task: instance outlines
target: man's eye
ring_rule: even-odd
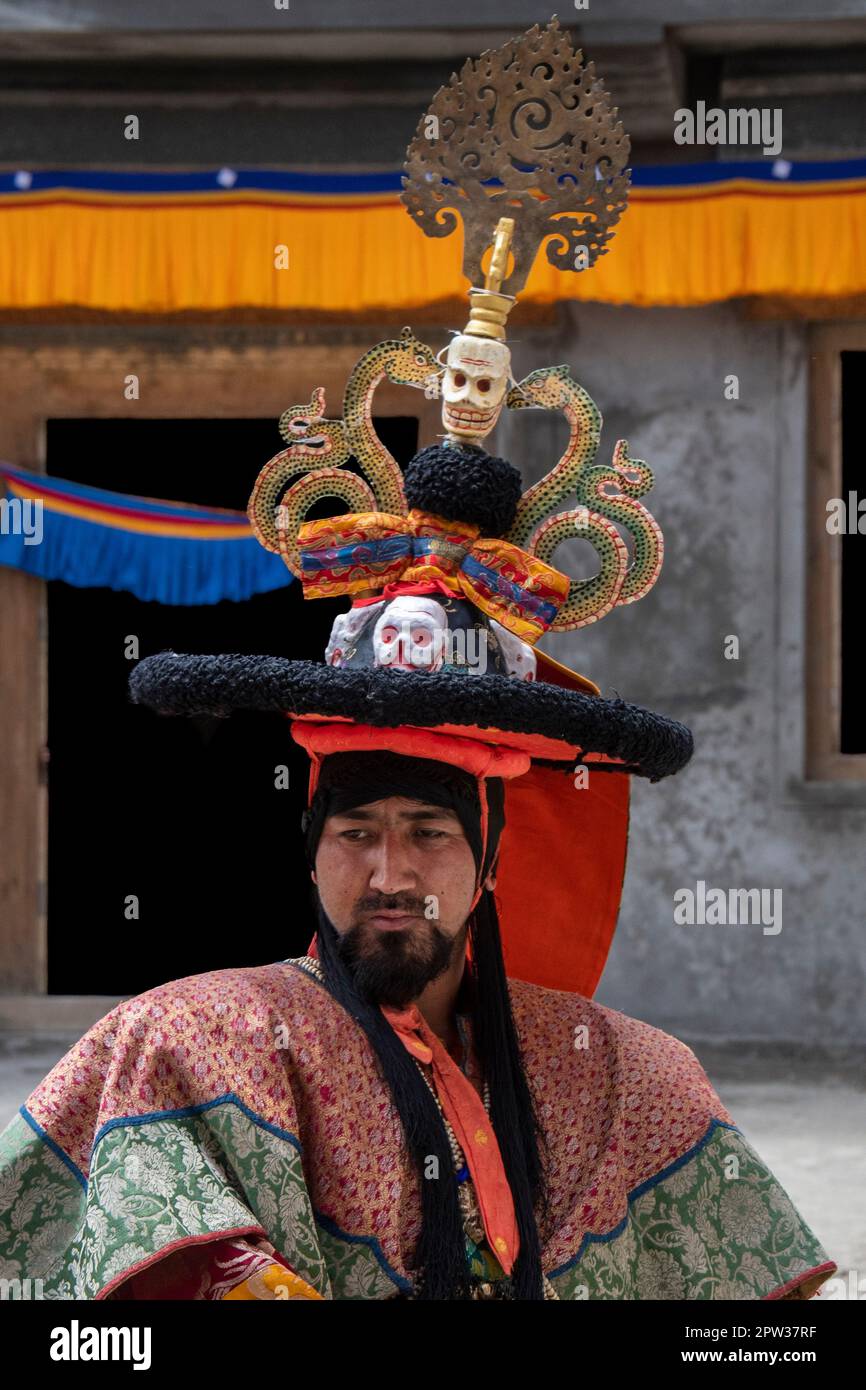
[[[357,828],[344,831],[340,833],[340,838],[354,840],[362,839],[368,832],[364,829]]]
[[[446,832],[426,827],[418,827],[417,833],[424,838],[443,838],[446,836]]]

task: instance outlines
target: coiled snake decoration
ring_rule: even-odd
[[[574,537],[587,539],[601,558],[601,568],[594,577],[571,580],[568,597],[550,627],[554,631],[572,630],[596,622],[617,606],[638,601],[654,585],[662,566],[664,543],[659,525],[639,499],[652,489],[655,477],[645,462],[629,457],[627,440],[617,440],[610,465],[595,463],[603,418],[589,394],[572,378],[567,365],[535,370],[508,392],[508,409],[536,408],[562,411],[570,427],[566,450],[550,472],[521,496],[507,539],[548,563],[561,543]],[[383,511],[406,515],[401,469],[372,428],[372,401],[376,388],[385,377],[395,383],[426,388],[440,370],[432,350],[405,327],[399,338],[384,340],[360,357],[344,390],[344,419],[325,419],[325,390],[316,387],[308,404],[292,406],[280,416],[279,429],[288,446],[267,463],[257,478],[247,512],[260,543],[280,555],[294,574],[300,576],[297,534],[314,503],[328,496],[344,502],[350,512]],[[342,468],[354,456],[365,477]],[[558,504],[573,498],[578,505],[551,515]],[[632,559],[617,524],[632,537]]]
[[[344,502],[351,512],[383,511],[406,515],[401,469],[372,427],[372,400],[377,386],[385,377],[395,383],[423,388],[440,370],[432,350],[407,328],[403,329],[399,338],[379,342],[359,359],[345,387],[343,420],[325,420],[325,394],[323,388],[315,388],[308,405],[293,405],[280,416],[279,430],[288,447],[273,457],[259,473],[247,510],[254,533],[265,548],[280,554],[294,575],[301,576],[296,535],[313,505],[327,496]],[[342,470],[343,466],[354,456],[365,476]],[[303,475],[289,485],[297,473]]]
[[[651,589],[662,567],[664,544],[661,528],[640,500],[654,485],[653,473],[644,461],[629,458],[627,440],[617,440],[610,465],[594,464],[603,418],[589,394],[573,380],[566,365],[535,370],[509,392],[506,402],[509,409],[534,408],[563,411],[571,428],[567,448],[554,469],[522,495],[508,539],[550,564],[555,550],[565,539],[586,538],[601,558],[601,570],[593,578],[572,580],[568,597],[551,626],[552,631],[572,630],[596,622],[616,606],[637,601]],[[550,510],[572,496],[580,505],[549,517]],[[614,522],[624,527],[633,539],[633,556],[630,564],[628,549]]]

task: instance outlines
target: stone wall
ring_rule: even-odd
[[[617,610],[596,626],[545,641],[551,654],[595,679],[603,689],[686,721],[696,736],[692,764],[672,780],[653,785],[634,779],[629,862],[619,927],[598,998],[606,1004],[689,1036],[800,1040],[808,1044],[866,1043],[862,1005],[866,959],[862,886],[866,785],[833,788],[803,778],[805,623],[808,329],[800,324],[746,321],[734,305],[685,310],[639,310],[587,304],[564,309],[560,334],[515,344],[515,375],[547,362],[568,362],[605,417],[600,456],[608,459],[618,436],[656,469],[656,487],[647,500],[666,536],[666,556],[659,582],[643,601]],[[709,887],[782,889],[782,931],[767,933],[762,925],[674,925],[674,893],[700,881]],[[495,448],[520,464],[528,478],[540,477],[564,447],[564,424],[522,411],[502,424]],[[723,379],[734,372],[739,378],[740,400],[725,400]],[[739,660],[725,660],[724,641],[732,633],[740,638]],[[572,556],[559,550],[556,563],[581,563],[583,542],[575,542]],[[587,551],[585,573],[595,568]]]

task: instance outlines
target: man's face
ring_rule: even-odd
[[[466,923],[476,886],[475,860],[458,817],[452,810],[397,795],[327,817],[315,859],[315,877],[322,906],[340,938],[340,951],[362,993],[373,1002],[403,1007],[418,997],[429,982],[444,973],[459,951],[461,960],[466,942]],[[486,882],[492,888],[496,878],[491,874]]]

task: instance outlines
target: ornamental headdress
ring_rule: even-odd
[[[583,272],[605,253],[627,199],[629,142],[602,82],[554,21],[465,64],[435,96],[407,152],[401,199],[427,236],[448,236],[462,219],[471,314],[444,351],[445,361],[407,328],[364,354],[347,382],[342,419],[327,419],[321,388],[279,418],[285,448],[263,467],[247,510],[258,540],[282,558],[309,598],[345,596],[351,604],[334,622],[323,664],[272,657],[158,655],[141,661],[130,679],[133,699],[164,712],[225,715],[236,709],[281,710],[312,759],[311,797],[322,758],[337,751],[388,750],[454,764],[477,775],[483,806],[485,777],[506,778],[506,814],[496,895],[509,974],[591,995],[603,968],[619,908],[628,825],[628,773],[657,781],[681,769],[692,755],[692,735],[682,724],[618,699],[604,699],[594,683],[559,664],[535,646],[545,633],[579,629],[648,594],[664,557],[661,531],[641,499],[653,486],[653,472],[618,440],[609,464],[597,460],[602,415],[566,365],[540,368],[513,384],[504,328],[542,242],[552,265]],[[546,476],[525,491],[519,470],[481,447],[504,408],[562,411],[570,427],[566,450]],[[372,426],[372,393],[383,378],[442,398],[443,439],[417,453],[403,473]],[[577,537],[588,540],[600,558],[597,574],[569,577],[551,563],[561,542]],[[346,509],[314,521],[308,514],[327,497]]]

